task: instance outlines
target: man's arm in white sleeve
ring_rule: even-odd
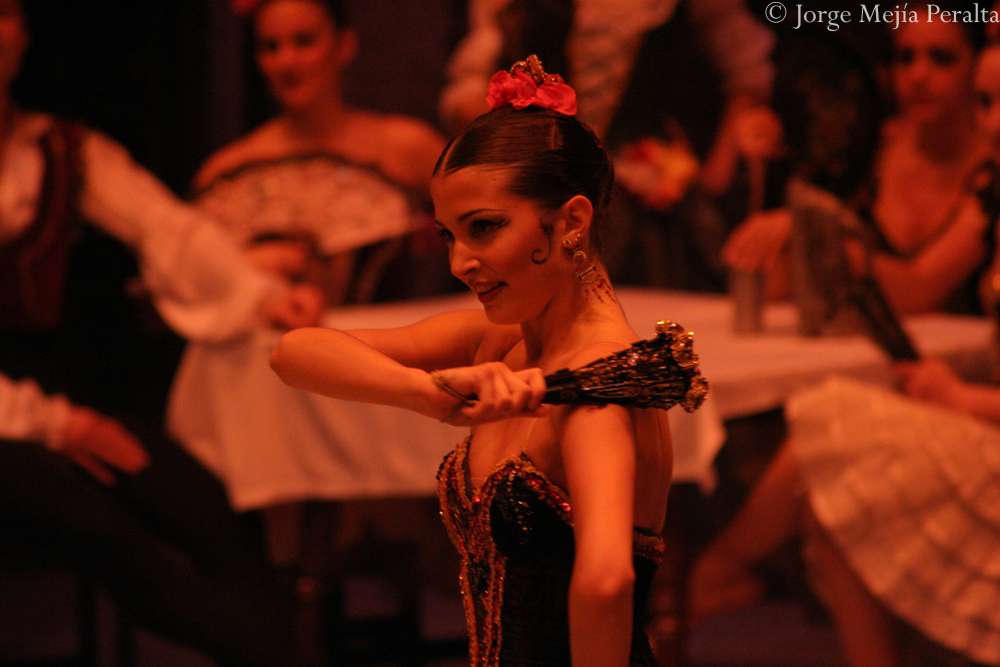
[[[62,395],[47,396],[34,381],[28,379],[16,381],[0,373],[0,440],[42,443],[54,451],[62,448],[62,438],[69,416],[70,402]]]
[[[101,133],[89,131],[82,145],[83,177],[80,205],[83,215],[91,222],[130,245],[138,256],[143,278],[157,308],[168,324],[181,335],[193,340],[220,341],[245,333],[258,321],[263,304],[287,291],[287,285],[253,266],[233,238],[214,220],[182,201],[149,172],[135,162],[124,148]]]

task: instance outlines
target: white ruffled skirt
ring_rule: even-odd
[[[934,640],[979,662],[1000,666],[1000,429],[988,423],[853,380],[835,378],[792,397],[786,409],[792,441],[803,468],[806,489],[816,514],[869,590],[897,615]]]

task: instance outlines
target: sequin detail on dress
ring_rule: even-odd
[[[467,473],[467,457],[470,440],[466,440],[444,459],[438,477],[442,517],[450,537],[461,557],[460,581],[470,641],[470,663],[473,667],[570,666],[567,595],[574,557],[572,510],[565,493],[532,464],[526,454],[505,460],[496,466],[478,491],[471,488]],[[656,667],[643,627],[646,620],[646,603],[655,567],[664,553],[660,536],[637,529],[634,534],[634,559],[636,575],[631,666],[636,667]]]

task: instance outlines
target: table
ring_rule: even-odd
[[[436,491],[435,474],[441,459],[468,432],[401,409],[333,400],[285,387],[268,367],[268,356],[281,333],[261,328],[246,337],[223,344],[191,344],[186,352],[173,388],[168,413],[168,426],[174,435],[225,482],[233,505],[240,510],[255,509],[282,501],[430,495]],[[731,303],[723,296],[628,288],[616,290],[632,325],[641,336],[652,336],[656,320],[669,318],[694,332],[694,346],[711,389],[703,408],[689,415],[678,408],[669,411],[675,454],[674,481],[693,481],[707,487],[713,483],[712,462],[725,437],[724,420],[780,408],[790,394],[835,372],[883,384],[891,382],[891,364],[875,345],[862,336],[804,338],[796,335],[796,312],[791,305],[768,305],[763,334],[735,334],[731,326]],[[965,370],[987,368],[993,339],[992,328],[984,319],[939,315],[910,318],[906,324],[922,352],[947,358]],[[338,309],[328,313],[322,324],[341,329],[398,327],[442,311],[481,307],[471,294],[422,301]]]
[[[767,304],[764,313],[764,332],[737,334],[732,329],[732,305],[726,296],[628,289],[620,292],[620,299],[632,325],[648,321],[659,313],[662,318],[669,315],[695,334],[695,349],[700,357],[702,372],[711,384],[710,392],[722,420],[754,415],[781,407],[789,395],[835,373],[886,385],[893,382],[891,362],[873,342],[861,335],[803,337],[797,334],[798,312],[791,304]],[[927,314],[906,318],[904,324],[922,355],[944,357],[968,378],[986,380],[984,374],[991,367],[994,347],[994,328],[985,318],[939,314]]]

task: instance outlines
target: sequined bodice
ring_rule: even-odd
[[[568,596],[574,556],[572,509],[565,493],[532,464],[526,454],[506,460],[497,466],[473,496],[466,462],[469,444],[468,439],[444,459],[438,475],[439,493],[443,519],[452,541],[461,555],[461,584],[470,639],[470,664],[474,667],[569,666]],[[643,628],[646,604],[655,566],[662,556],[663,544],[659,536],[636,528],[634,543],[634,560],[636,576],[631,666],[656,666]]]

